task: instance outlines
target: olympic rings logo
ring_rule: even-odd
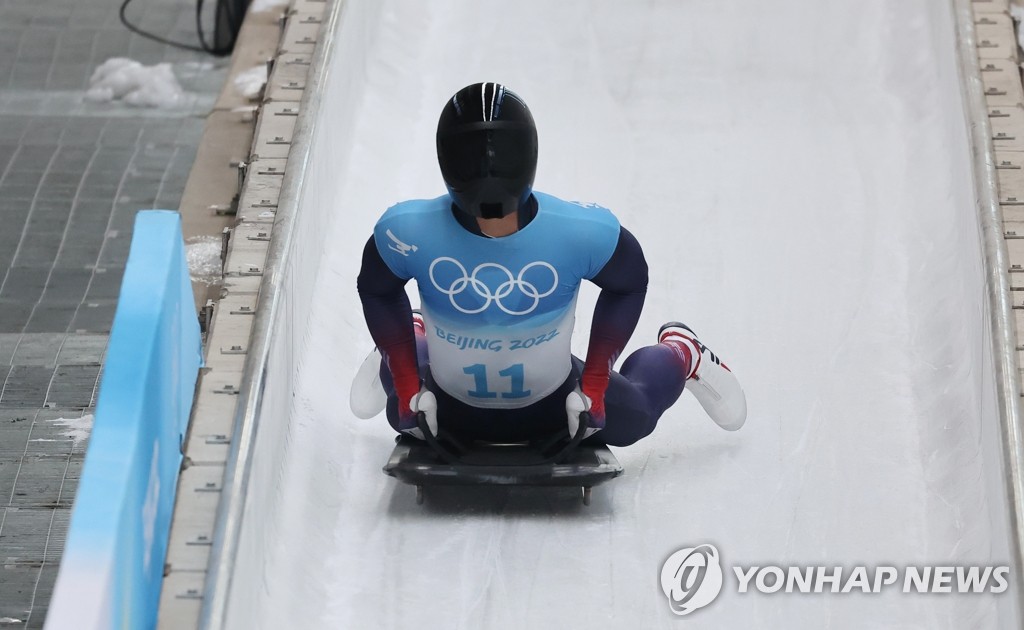
[[[510,315],[519,316],[531,313],[538,307],[541,299],[554,293],[558,285],[558,275],[554,267],[547,262],[537,261],[527,264],[515,276],[508,268],[496,263],[481,263],[470,274],[463,264],[451,257],[439,257],[432,262],[429,269],[429,277],[435,289],[448,296],[453,307],[460,312],[466,314],[475,314],[483,312],[494,303],[504,312]],[[533,269],[549,270],[551,277],[550,287],[542,291],[532,282],[525,279],[526,274]],[[512,310],[503,301],[517,290],[533,301],[525,310]],[[468,289],[484,300],[483,305],[476,308],[468,308],[458,304],[457,296],[463,294]],[[438,279],[436,273],[438,265],[452,266],[458,275],[444,287]],[[504,279],[493,291],[480,277],[481,273],[490,269],[497,271]]]

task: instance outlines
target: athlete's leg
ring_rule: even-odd
[[[612,372],[605,398],[606,421],[605,428],[594,436],[607,444],[615,446],[627,446],[650,434],[654,430],[661,415],[676,402],[683,391],[690,369],[688,357],[675,351],[672,347],[661,343],[638,349],[625,360],[619,372]]]
[[[634,443],[652,432],[661,416],[680,396],[688,382],[695,397],[711,418],[725,430],[738,430],[746,419],[746,399],[738,381],[729,368],[697,338],[691,329],[678,322],[672,322],[661,327],[658,344],[639,349],[625,360],[619,374],[612,373],[605,399],[606,428],[596,435],[611,445],[623,446]]]

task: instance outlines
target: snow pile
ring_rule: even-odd
[[[200,236],[191,238],[186,246],[186,256],[192,281],[202,283],[208,286],[215,284],[222,279],[222,263],[221,259],[222,239],[216,236]]]
[[[132,106],[171,108],[182,104],[185,99],[185,93],[176,78],[169,63],[162,63],[151,66],[145,66],[138,62],[127,58],[115,57],[107,60],[96,69],[90,79],[90,86],[85,96],[86,100],[94,102],[109,102],[115,100],[120,100]]]
[[[94,418],[93,414],[87,414],[77,418],[58,418],[51,421],[51,422],[69,429],[61,434],[72,439],[74,448],[78,446],[90,436]]]
[[[266,64],[260,64],[238,74],[234,80],[234,85],[237,91],[243,96],[249,99],[257,97],[261,89],[267,81],[268,77],[268,72]]]
[[[289,0],[254,0],[249,7],[249,12],[261,12],[284,6],[289,4]]]

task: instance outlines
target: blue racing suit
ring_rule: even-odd
[[[384,358],[381,376],[391,399],[387,413],[392,423],[423,382],[438,396],[439,422],[449,430],[484,439],[522,439],[554,431],[565,423],[565,397],[578,383],[592,400],[594,416],[606,424],[600,435],[608,444],[628,444],[652,432],[658,418],[681,394],[689,366],[681,365],[677,355],[661,345],[643,348],[627,359],[620,374],[611,369],[637,324],[647,289],[647,266],[640,245],[609,210],[593,204],[569,202],[535,191],[529,207],[520,212],[520,230],[508,236],[493,239],[482,234],[474,221],[454,208],[449,196],[402,202],[386,210],[364,250],[358,287],[369,329]],[[586,363],[571,356],[570,345],[579,286],[586,278],[602,289],[595,311]],[[415,278],[427,335],[417,340],[411,324],[411,308],[403,285]]]

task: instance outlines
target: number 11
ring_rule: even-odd
[[[501,399],[514,399],[527,397],[531,394],[531,390],[524,390],[525,377],[523,364],[515,364],[507,368],[499,371],[499,375],[511,379],[511,390],[500,394]],[[468,391],[469,396],[477,398],[498,398],[498,393],[488,390],[487,367],[483,364],[474,364],[463,369],[464,373],[474,377],[474,389]]]

